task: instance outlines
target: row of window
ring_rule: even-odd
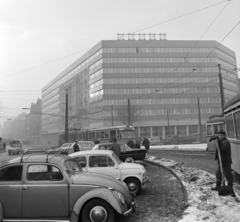
[[[42,107],[43,108],[47,107],[49,104],[50,103],[54,101],[59,99],[59,94],[56,95],[47,100],[43,102]]]
[[[216,93],[220,91],[220,88],[218,87],[206,87],[202,88],[142,88],[124,89],[104,89],[103,95],[111,95],[116,94],[114,95],[127,94],[146,94],[159,93],[163,94],[174,93],[191,93],[195,92],[204,93]]]
[[[42,99],[44,103],[47,99],[48,99],[54,95],[59,92],[59,87],[49,92],[46,91],[42,93]]]
[[[137,83],[135,84],[144,83],[202,83],[219,82],[218,77],[205,77],[201,78],[195,77],[186,77],[182,78],[108,78],[97,81],[90,85],[90,89],[92,89],[100,85],[105,84],[128,84]],[[226,80],[225,82],[227,83],[228,82],[232,83],[236,88],[237,86],[236,84]]]
[[[46,113],[48,110],[54,110],[51,108],[58,107],[59,103],[59,101],[57,101],[43,108],[42,111]]]
[[[233,70],[237,67],[236,66],[226,62],[220,59],[218,59],[218,64],[224,65],[225,66],[231,69],[232,70]]]
[[[103,59],[101,59],[91,65],[89,68],[89,70],[91,70],[99,65],[103,63]]]
[[[233,96],[237,94],[237,93],[238,92],[234,91],[228,89],[224,89],[224,94],[227,94]]]
[[[139,105],[156,104],[182,104],[197,103],[197,98],[165,98],[161,99],[131,99],[131,105]],[[127,99],[119,99],[115,100],[103,100],[102,104],[104,105],[102,106],[115,105],[127,105]],[[208,98],[200,98],[200,103],[219,103],[221,102],[220,97],[212,97]]]
[[[185,77],[183,78],[108,78],[97,81],[90,85],[90,89],[92,89],[100,85],[105,84],[130,84],[137,83],[135,84],[142,83],[202,83],[219,82],[219,78],[217,77],[201,77],[203,78],[195,77]],[[223,83],[238,88],[238,83],[235,83],[225,79],[223,79]]]
[[[93,119],[93,118],[110,117],[113,115],[114,116],[126,116],[127,114],[127,110],[123,109],[125,110],[112,110],[114,111],[109,110],[105,110],[103,111],[90,114],[90,118]],[[134,112],[134,116],[140,116],[159,115],[167,115],[167,109],[159,109],[139,110],[135,109]],[[185,108],[183,109],[168,109],[168,113],[169,115],[173,115],[186,114],[186,115],[191,114],[198,114],[198,109],[196,108]],[[211,108],[201,108],[200,110],[201,114],[208,114],[215,113],[219,113],[221,112],[221,108],[219,107],[215,107]]]
[[[140,47],[136,48],[103,48],[103,53],[209,53],[214,52],[224,56],[232,61],[235,61],[235,58],[223,52],[218,49],[210,48],[171,48],[173,47],[167,48],[143,48]]]
[[[189,58],[181,57],[183,58],[178,57],[176,58],[172,57],[166,58],[162,57],[158,58],[143,58],[140,57],[136,58],[105,58],[101,59],[104,61],[101,63],[173,63],[180,62],[178,63],[191,62],[197,63],[200,62],[200,63],[207,62],[217,62],[219,61],[218,58],[214,57],[215,58]]]

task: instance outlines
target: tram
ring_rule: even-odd
[[[209,139],[214,135],[218,135],[218,132],[221,130],[225,130],[225,119],[222,115],[222,117],[218,116],[217,116],[210,118],[206,123],[206,131],[207,149],[209,151],[215,151],[217,148],[217,142],[216,140],[212,140],[210,143]]]
[[[240,93],[239,93],[227,101],[224,106],[224,113],[226,129],[227,137],[231,144],[231,148],[232,162],[233,160],[232,166],[232,170],[234,170],[238,175],[239,177],[240,173]]]
[[[99,128],[87,130],[69,132],[68,139],[69,142],[73,142],[74,140],[93,141],[96,139],[100,141],[101,143],[108,142],[113,138],[115,138],[120,142],[126,143],[130,140],[136,141],[135,130],[136,129],[132,126],[113,126],[109,127]],[[63,133],[61,134],[60,135],[60,142],[63,143],[65,142],[65,134]]]

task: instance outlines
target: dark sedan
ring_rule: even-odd
[[[136,160],[141,160],[145,159],[147,151],[146,149],[142,149],[130,148],[127,144],[123,143],[117,143],[119,144],[121,148],[120,157],[119,157],[121,161],[126,162],[133,162]],[[101,144],[96,144],[93,148],[93,150],[109,150],[111,147],[112,143],[99,143]]]

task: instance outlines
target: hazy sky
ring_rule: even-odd
[[[36,102],[37,98],[41,98],[41,89],[67,67],[93,46],[102,40],[113,40],[117,38],[117,33],[131,33],[141,31],[141,33],[166,33],[168,40],[210,40],[216,40],[236,52],[238,68],[240,68],[240,0],[222,1],[216,0],[96,0],[0,0],[0,121],[17,115],[23,112],[22,108],[30,108],[31,103]]]

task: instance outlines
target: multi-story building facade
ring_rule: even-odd
[[[58,143],[59,133],[64,132],[66,91],[68,92],[69,106],[69,122],[70,128],[89,129],[115,125],[129,124],[128,113],[131,115],[130,124],[135,126],[137,135],[143,137],[160,136],[164,138],[168,135],[187,135],[198,132],[198,109],[197,102],[199,97],[202,128],[205,129],[205,123],[209,116],[221,112],[221,104],[219,78],[219,71],[222,75],[225,101],[229,99],[239,91],[235,52],[215,41],[208,41],[150,40],[120,40],[101,41],[44,87],[42,91],[42,113],[42,136],[43,142]],[[130,113],[128,109],[128,101],[130,101]],[[220,71],[217,64],[221,64]]]
[[[42,104],[41,99],[38,99],[36,103],[32,103],[30,109],[30,113],[25,116],[25,140],[31,143],[32,144],[38,144],[40,143],[41,133],[41,115],[42,109],[41,111]]]

